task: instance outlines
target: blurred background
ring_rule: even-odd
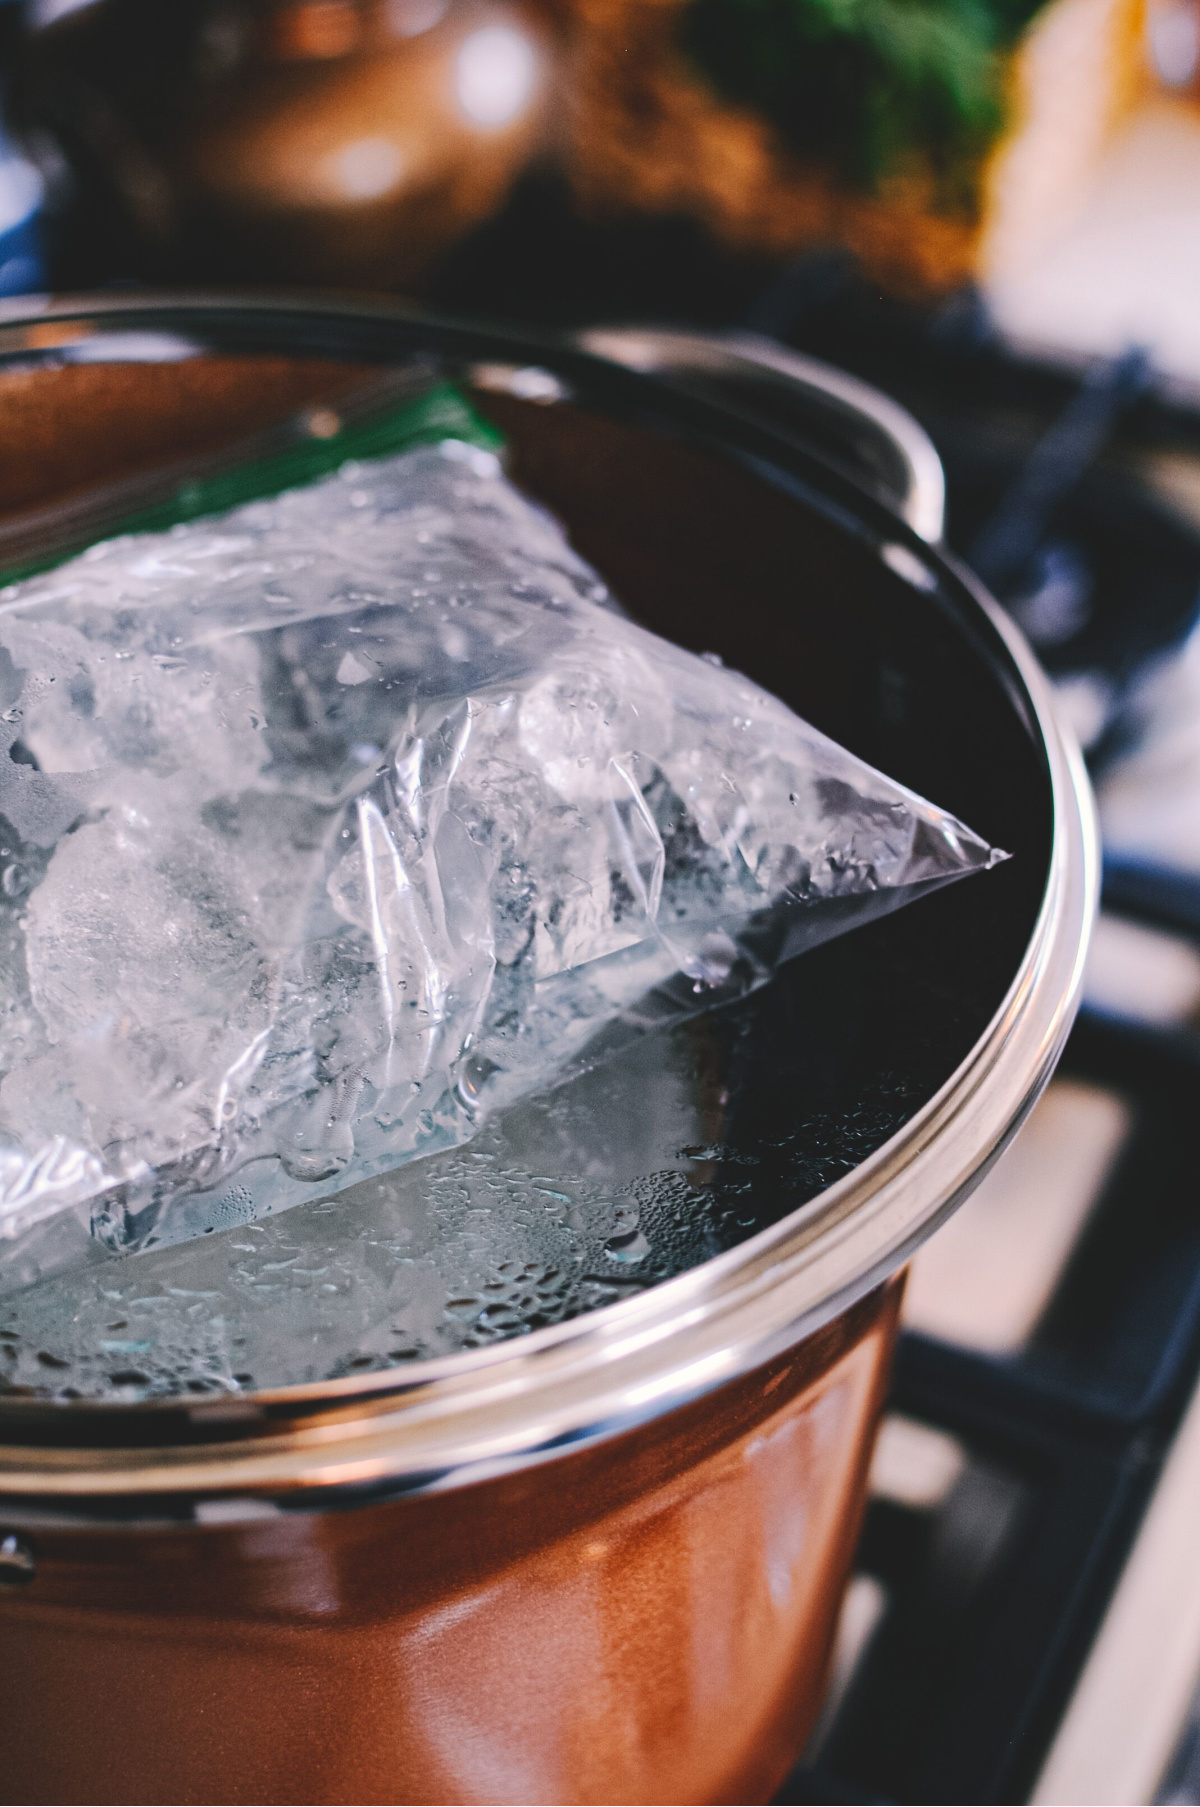
[[[846,1603],[827,1714],[781,1801],[1200,1801],[1200,1192],[1196,1156],[1200,1090],[1200,0],[0,0],[0,307],[27,313],[42,291],[150,284],[360,289],[559,331],[620,323],[744,335],[849,368],[903,402],[931,436],[946,468],[948,545],[979,572],[1035,645],[1090,762],[1103,820],[1106,885],[1083,1011],[1059,1077],[986,1185],[918,1258],[858,1569]]]
[[[1200,19],[1191,0],[417,0],[0,0],[5,30],[5,105],[14,151],[5,178],[4,221],[14,234],[37,213],[36,249],[15,238],[0,284],[15,293],[37,255],[56,288],[124,280],[293,282],[392,289],[550,321],[650,310],[719,322],[750,310],[794,261],[850,264],[879,295],[927,305],[977,283],[1005,331],[1048,348],[1113,352],[1136,331],[1181,374],[1200,374],[1200,326],[1188,301],[1197,275],[1195,235],[1187,230],[1200,148]],[[795,316],[818,300],[811,286],[775,303]]]

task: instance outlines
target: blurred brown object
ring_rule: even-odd
[[[147,273],[266,277],[347,285],[401,286],[497,205],[544,138],[552,56],[551,36],[523,0],[170,0],[97,0],[31,33],[17,99],[26,124],[58,138],[72,167],[104,190],[97,204],[122,220],[139,252],[134,267]]]
[[[916,170],[892,176],[877,194],[851,194],[826,169],[798,164],[780,144],[770,124],[754,112],[726,105],[685,61],[676,44],[678,17],[686,0],[567,0],[573,20],[573,125],[568,153],[572,183],[583,207],[598,212],[636,210],[697,215],[731,247],[784,256],[812,243],[844,246],[885,283],[903,289],[953,286],[972,272],[980,225],[976,217],[934,211],[931,179]]]
[[[1027,32],[1008,68],[1010,129],[979,170],[975,194],[954,208],[939,200],[937,182],[917,161],[885,177],[873,192],[854,192],[819,163],[802,163],[790,155],[758,114],[724,104],[677,49],[679,15],[688,0],[566,0],[574,26],[574,118],[570,149],[572,181],[584,205],[598,211],[635,209],[696,214],[733,247],[785,254],[818,244],[845,246],[885,288],[919,294],[952,288],[1008,254],[1044,216],[1055,217],[1083,167],[1089,167],[1145,82],[1145,0],[1055,0]]]
[[[731,250],[775,259],[821,245],[848,250],[883,288],[920,297],[1026,264],[1059,228],[1129,107],[1169,68],[1176,88],[1192,81],[1200,34],[1200,0],[1050,0],[1007,62],[1008,133],[948,185],[936,151],[913,146],[857,188],[838,174],[835,154],[791,151],[764,115],[721,99],[680,46],[687,0],[169,0],[36,0],[17,97],[25,125],[58,141],[80,187],[68,233],[80,253],[59,280],[89,282],[106,261],[113,274],[297,281],[336,285],[419,288],[444,254],[500,209],[519,175],[538,159],[565,168],[575,208],[588,219],[691,217]],[[91,255],[86,236],[123,242]]]

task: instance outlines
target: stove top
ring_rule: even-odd
[[[1192,1402],[1200,1360],[1200,1246],[1190,1134],[1200,1076],[1200,1035],[1191,1024],[1138,1022],[1085,1006],[1057,1079],[1023,1136],[1040,1140],[1041,1206],[1054,1210],[1053,1136],[1038,1119],[1056,1112],[1061,1136],[1090,1101],[1093,1133],[1111,1142],[1071,1245],[1061,1253],[1044,1308],[1014,1337],[983,1322],[984,1349],[930,1334],[921,1320],[937,1318],[938,1286],[923,1288],[920,1257],[837,1657],[833,1697],[804,1762],[778,1800],[923,1802],[1200,1800],[1200,1736],[1184,1729],[1200,1659],[1200,1571],[1190,1530],[1183,1546],[1150,1523],[1181,1438],[1190,1521],[1200,1500],[1200,1415]],[[960,1243],[987,1240],[987,1217],[1004,1211],[1003,1164],[963,1211]],[[1155,1547],[1142,1556],[1144,1604],[1126,1601],[1122,1621],[1109,1622],[1142,1526]],[[1118,866],[1106,884],[1106,907],[1130,920],[1146,875]],[[1149,920],[1192,938],[1200,925],[1200,890],[1174,915],[1160,898]],[[1108,1715],[1083,1696],[1100,1658],[1119,1678]],[[1152,1707],[1173,1692],[1175,1716],[1159,1729],[1156,1749],[1145,1750],[1146,1670]],[[1116,1768],[1139,1765],[1131,1790],[1113,1777]],[[1188,1619],[1191,1636],[1178,1646],[1176,1618]],[[1114,1136],[1096,1105],[1113,1102]],[[1170,1768],[1169,1792],[1155,1793]],[[1021,1159],[1020,1139],[1005,1161]]]
[[[754,330],[859,374],[902,401],[929,431],[946,465],[949,545],[981,570],[1034,643],[1089,756],[1106,826],[1104,898],[1084,1007],[1058,1075],[1024,1131],[974,1197],[917,1258],[857,1563],[844,1608],[825,1715],[777,1802],[1200,1802],[1200,1565],[1193,1528],[1200,1519],[1200,1225],[1192,1148],[1200,1080],[1200,399],[1161,378],[1142,349],[1073,370],[1016,354],[969,291],[932,310],[882,298],[838,254],[808,256],[780,272],[717,254],[692,227],[581,226],[545,188],[527,190],[444,271],[440,299],[568,326],[604,318]]]
[[[779,1802],[1200,1801],[1200,1564],[1193,1535],[1200,1505],[1200,1231],[1192,1140],[1200,1077],[1200,412],[1160,382],[1141,351],[1075,372],[1021,360],[992,333],[977,299],[964,295],[930,316],[874,300],[843,273],[811,262],[785,274],[751,309],[754,324],[872,379],[905,402],[931,433],[947,469],[949,543],[980,569],[1035,643],[1088,750],[1107,828],[1103,909],[1084,1007],[1051,1091],[991,1178],[915,1262],[894,1384],[823,1721]]]

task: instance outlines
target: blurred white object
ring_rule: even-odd
[[[1200,3],[1196,0],[1152,0],[1147,17],[1147,42],[1155,73],[1166,86],[1173,88],[1187,88],[1195,79],[1200,68]]]
[[[923,1423],[892,1413],[883,1420],[877,1439],[869,1480],[870,1493],[916,1509],[930,1509],[942,1503],[962,1473],[967,1459],[962,1445],[954,1438]]]
[[[1035,1803],[1124,1804],[1164,1799],[1158,1792],[1200,1671],[1200,1565],[1196,1558],[1196,1528],[1200,1515],[1200,1395],[1195,1396],[1177,1437],[1134,1548],[1030,1799]]]
[[[1115,355],[1133,342],[1147,347],[1160,371],[1190,386],[1200,381],[1200,175],[1200,92],[1200,0],[1056,0],[1038,15],[1024,41],[1015,69],[1015,124],[992,164],[980,268],[985,292],[1000,330],[1026,353],[1077,362],[1084,357]]]
[[[1097,788],[1104,842],[1110,852],[1200,873],[1200,628],[1195,629],[1181,653],[1168,658],[1150,672],[1132,703],[1132,724],[1141,731],[1134,749],[1106,772]]]
[[[521,113],[533,94],[537,73],[537,57],[529,38],[509,25],[492,25],[473,32],[463,42],[455,59],[457,97],[464,114],[471,123],[488,129],[507,125]]]
[[[1122,1098],[1098,1087],[1060,1078],[1052,1084],[1015,1141],[969,1201],[918,1253],[910,1270],[904,1313],[907,1326],[947,1341],[996,1354],[1014,1352],[1027,1340],[1050,1298],[1088,1216],[1127,1137],[1132,1117]]]
[[[1068,357],[1115,355],[1132,342],[1147,346],[1158,369],[1188,385],[1200,383],[1200,233],[1200,110],[1184,100],[1156,98],[1131,116],[1087,177],[1073,182],[1074,198],[1052,212],[1048,203],[1044,230],[993,242],[986,292],[999,327],[1010,340],[1033,352]]]
[[[825,1702],[805,1752],[805,1761],[811,1763],[816,1760],[887,1609],[888,1593],[876,1576],[858,1572],[849,1582],[843,1602],[830,1660]]]
[[[981,249],[981,268],[988,287],[1037,261],[1088,189],[1092,176],[1128,106],[1131,89],[1129,51],[1140,31],[1142,0],[1057,0],[1039,13],[1025,37],[1015,67],[1013,128],[1001,145],[990,170],[985,231]]]
[[[1114,1014],[1165,1025],[1184,1023],[1200,1010],[1200,953],[1187,941],[1104,912],[1097,920],[1090,945],[1085,991],[1087,1004]]]
[[[35,29],[45,28],[72,14],[79,12],[90,6],[97,4],[99,0],[30,0],[29,11],[30,20]]]
[[[1097,743],[1111,719],[1115,688],[1113,682],[1102,671],[1085,671],[1072,674],[1053,683],[1057,713],[1083,749],[1088,750]]]

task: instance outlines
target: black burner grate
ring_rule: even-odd
[[[778,1801],[998,1802],[1027,1800],[1109,1601],[1200,1370],[1200,1232],[1194,1146],[1200,1091],[1200,1029],[1131,1022],[1084,1008],[1059,1071],[1109,1088],[1132,1106],[1134,1127],[1035,1334],[1018,1357],[992,1358],[906,1332],[899,1351],[891,1409],[959,1439],[968,1463],[949,1497],[936,1511],[873,1500],[859,1551],[859,1570],[880,1582],[888,1605],[814,1758],[790,1778]],[[863,330],[863,292],[852,290],[840,322],[820,297],[791,336],[897,392],[930,430],[947,466],[950,539],[964,551],[1003,537],[1023,555],[994,572],[1018,619],[1045,551],[1065,547],[1083,576],[1083,605],[1065,633],[1052,622],[1038,649],[1053,672],[1098,672],[1110,685],[1110,709],[1091,753],[1100,772],[1129,736],[1121,705],[1150,661],[1170,655],[1195,624],[1200,583],[1200,533],[1142,482],[1138,465],[1147,449],[1200,447],[1200,419],[1154,395],[1133,359],[1114,369],[1107,417],[1073,470],[1069,434],[1063,469],[1032,534],[1022,546],[1021,481],[1078,403],[1079,381],[1020,361],[990,338],[978,310],[962,299],[936,321],[891,309],[891,324]],[[1200,943],[1200,877],[1112,859],[1105,866],[1104,907],[1114,915]]]
[[[879,1499],[869,1509],[857,1564],[885,1588],[888,1608],[813,1764],[797,1771],[777,1797],[778,1802],[1005,1802],[1027,1798],[1105,1608],[1200,1367],[1200,1214],[1196,1210],[1194,1115],[1200,1088],[1200,1032],[1135,1026],[1085,1009],[1069,1044],[1062,1071],[1109,1086],[1133,1104],[1136,1125],[1037,1333],[1020,1358],[992,1359],[907,1332],[902,1338],[890,1407],[958,1438],[968,1453],[967,1466],[944,1505],[930,1512]],[[1200,932],[1200,885],[1167,873],[1123,865],[1105,883],[1108,905],[1193,938]]]

